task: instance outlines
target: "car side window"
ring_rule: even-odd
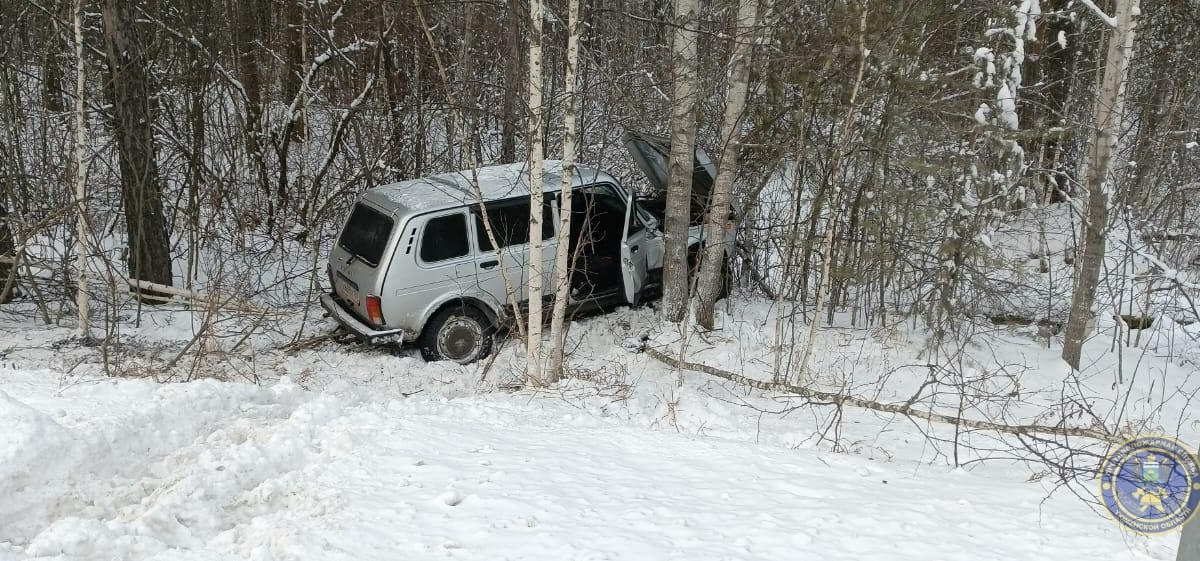
[[[421,239],[419,253],[421,261],[428,263],[432,263],[465,256],[469,253],[469,245],[466,220],[464,214],[459,213],[432,218],[426,224]]]
[[[486,204],[487,219],[501,248],[529,243],[529,204],[528,200],[513,200]],[[476,208],[474,213],[476,224],[477,241],[481,251],[494,251],[486,227],[480,214]],[[554,237],[554,223],[552,205],[552,200],[547,200],[543,205],[542,230],[542,240]]]

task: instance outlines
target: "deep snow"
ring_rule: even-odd
[[[53,372],[5,370],[0,398],[0,422],[6,426],[0,470],[0,540],[7,540],[0,558],[125,559],[842,559],[1086,559],[1090,560],[1173,559],[1170,540],[1130,537],[1067,492],[1047,498],[1047,486],[936,466],[875,461],[854,455],[792,449],[636,427],[544,396],[524,395],[443,398],[376,399],[350,387],[310,393],[287,379],[268,387],[210,381],[160,385],[140,380],[58,386]]]

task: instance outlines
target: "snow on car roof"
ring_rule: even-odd
[[[529,195],[527,162],[489,166],[447,173],[380,186],[365,192],[364,198],[388,210],[392,210],[398,214],[424,212],[456,207],[478,202],[481,196],[484,201],[503,199]],[[562,163],[558,160],[546,160],[544,168],[543,191],[555,191],[561,188]],[[572,185],[604,181],[616,183],[608,173],[586,166],[576,166],[576,177]]]

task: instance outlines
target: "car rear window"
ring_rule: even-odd
[[[373,267],[378,265],[385,249],[393,226],[393,220],[388,216],[359,202],[354,209],[339,239],[339,246],[359,258],[364,262]]]

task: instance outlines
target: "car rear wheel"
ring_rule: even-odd
[[[447,360],[463,364],[467,364],[481,359],[492,353],[494,329],[484,313],[473,307],[464,305],[448,307],[438,313],[428,322],[421,336],[419,345],[423,356],[427,361],[436,361]]]

